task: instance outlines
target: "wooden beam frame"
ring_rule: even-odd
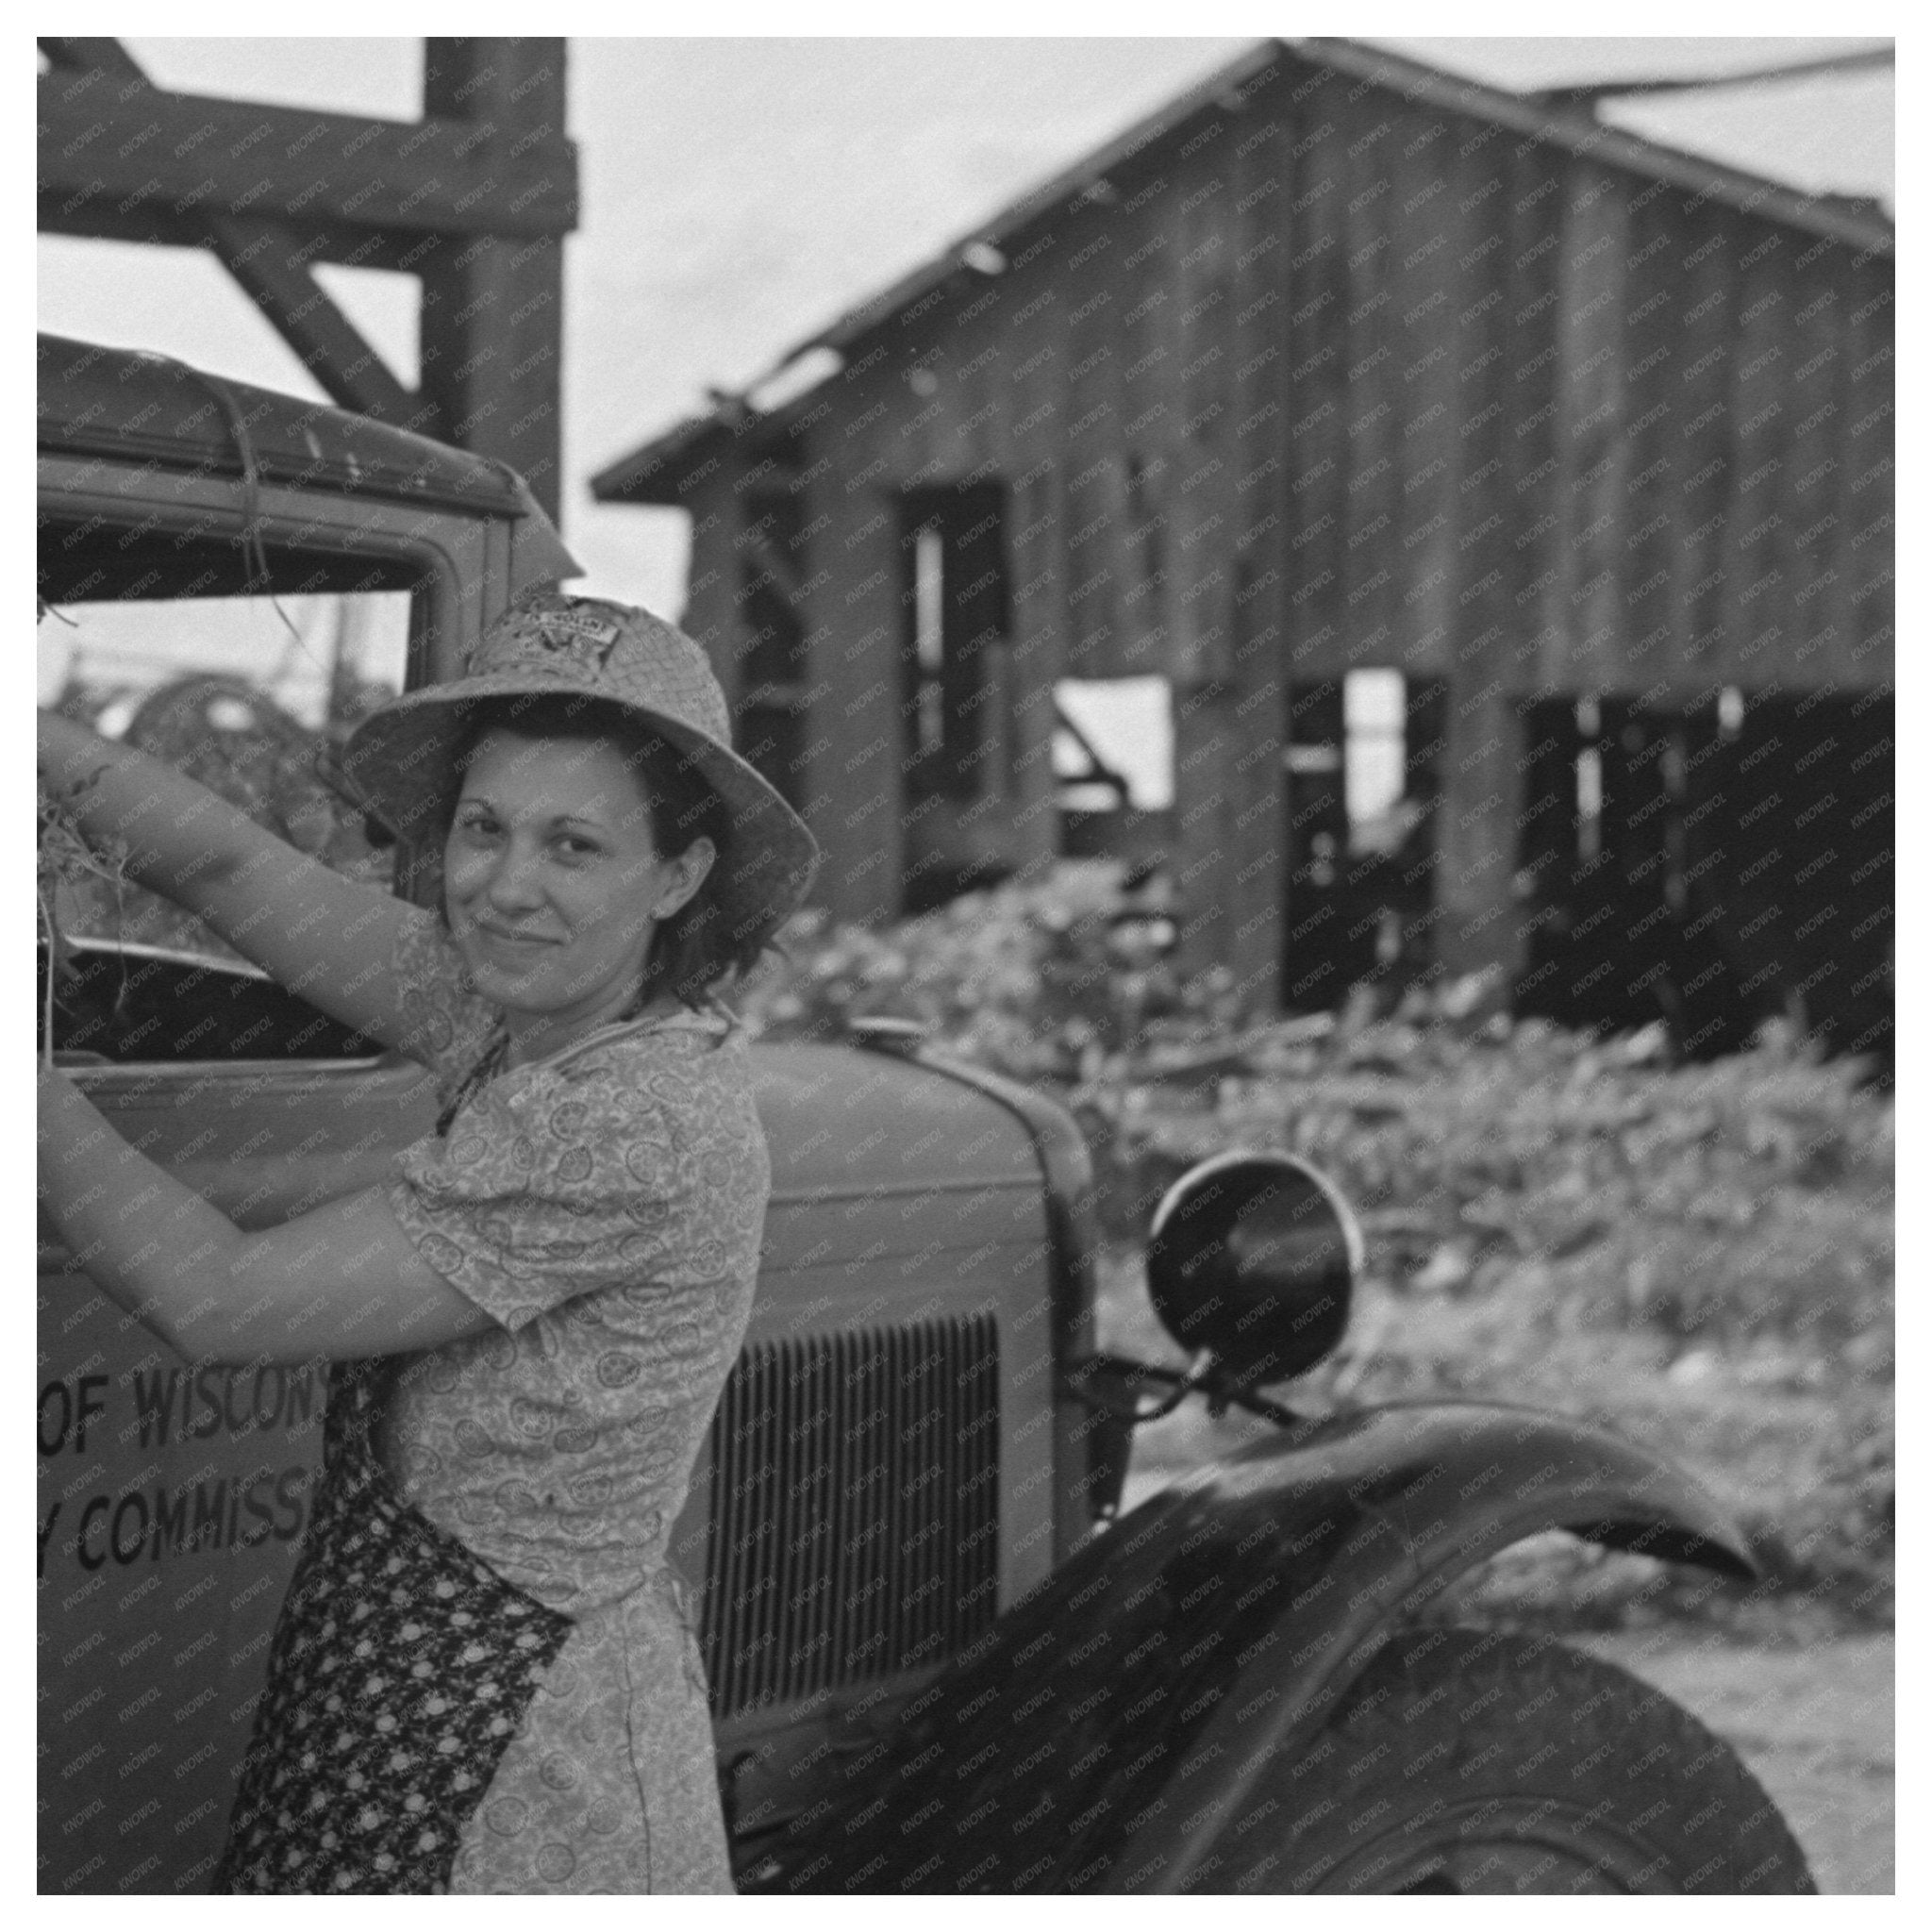
[[[210,225],[209,247],[337,405],[400,426],[407,425],[419,408],[418,401],[315,278],[300,246],[288,227],[271,221],[228,217]]]
[[[189,217],[234,213],[413,234],[467,234],[528,238],[561,235],[577,225],[575,149],[557,132],[508,154],[521,125],[439,116],[411,124],[167,92],[152,88],[129,59],[125,69],[59,67],[38,78],[40,226],[50,231],[88,235],[108,211],[120,221],[138,211],[168,226]]]
[[[216,256],[337,405],[494,456],[520,469],[554,519],[559,511],[561,237],[577,224],[576,156],[563,127],[564,42],[552,40],[432,40],[427,42],[424,120],[413,125],[157,90],[117,39],[42,36],[39,43],[53,70],[39,76],[39,226],[44,232],[207,249]],[[318,260],[415,273],[423,282],[421,393],[410,392],[313,275]]]

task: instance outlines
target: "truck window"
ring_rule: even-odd
[[[366,713],[406,683],[414,597],[408,588],[354,591],[123,600],[55,606],[37,625],[38,700],[182,769],[277,834],[341,873],[386,891],[393,883],[394,849],[373,841],[361,812],[329,782],[329,758]],[[203,923],[153,892],[72,869],[57,887],[56,919],[70,946],[60,965],[55,1044],[116,1059],[334,1057],[371,1048],[264,980]],[[164,1007],[178,1010],[184,999],[208,1007],[196,1030],[150,1024]]]

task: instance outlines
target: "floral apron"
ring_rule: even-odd
[[[325,1432],[324,1474],[300,1560],[275,1633],[268,1675],[214,1891],[260,1893],[444,1892],[458,1845],[533,1696],[541,1674],[558,1657],[574,1624],[516,1587],[396,1494],[372,1441],[385,1392],[402,1358],[335,1364]]]

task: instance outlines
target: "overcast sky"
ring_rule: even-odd
[[[684,542],[678,513],[591,506],[583,478],[702,404],[706,385],[743,386],[780,350],[1253,43],[1246,36],[1213,39],[571,40],[570,129],[582,146],[583,225],[566,246],[565,534],[589,572],[583,586],[675,613],[682,604]],[[291,353],[208,256],[42,237],[37,294],[42,328],[167,352],[242,379],[318,394]],[[126,43],[158,85],[412,120],[421,111],[421,40],[135,39]],[[1400,42],[1418,57],[1525,88],[1595,75],[1717,71],[1855,43],[1576,39]],[[362,271],[324,270],[340,298],[407,380],[414,382],[414,279]],[[1774,124],[1781,158],[1816,146],[1821,169],[1890,170],[1890,80],[1881,78],[1854,131],[1872,152],[1848,154],[1845,132],[1801,111]],[[1732,145],[1766,138],[1766,98],[1713,103],[1711,127]],[[1677,120],[1649,131],[1690,143]]]

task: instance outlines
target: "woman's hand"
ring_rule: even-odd
[[[112,841],[128,877],[195,914],[282,985],[364,1036],[408,1049],[403,987],[389,965],[405,923],[425,915],[385,891],[344,876],[296,848],[196,781],[163,761],[44,709],[39,715],[41,761],[48,790],[60,796],[83,837],[99,845]]]
[[[175,768],[129,745],[104,737],[85,724],[43,708],[37,715],[37,756],[43,785],[91,843],[123,851],[127,874],[136,882],[197,911],[197,897],[249,858],[258,839],[274,839],[236,808]]]
[[[111,1299],[191,1360],[297,1362],[324,1356],[350,1357],[425,1349],[491,1328],[492,1320],[422,1259],[378,1189],[349,1196],[262,1233],[244,1233],[204,1199],[127,1144],[63,1071],[37,1062],[39,1197],[84,1270]]]
[[[37,713],[37,761],[51,791],[62,792],[87,778],[112,759],[112,743],[87,725],[43,707]]]

